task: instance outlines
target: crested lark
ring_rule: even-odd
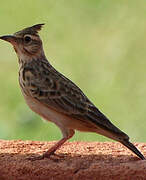
[[[63,138],[40,157],[40,158],[48,157],[52,154],[64,143],[73,136],[76,130],[88,132],[93,132],[98,133],[114,140],[118,141],[128,148],[137,155],[140,159],[146,159],[137,148],[133,144],[129,142],[129,137],[123,132],[111,123],[107,117],[98,110],[95,106],[74,83],[57,71],[48,61],[44,53],[42,42],[37,32],[40,31],[43,24],[38,24],[31,27],[26,28],[14,34],[0,37],[0,39],[10,42],[13,46],[18,56],[20,69],[19,70],[19,81],[22,93],[28,106],[35,112],[45,119],[49,121],[54,122],[60,129],[62,133]]]

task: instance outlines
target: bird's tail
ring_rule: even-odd
[[[125,141],[125,139],[121,141],[120,142],[134,153],[140,158],[143,160],[145,160],[145,158],[139,150],[130,142],[129,141],[127,138]]]
[[[129,136],[123,132],[113,125],[112,124],[112,129],[106,130],[100,129],[99,131],[99,127],[97,131],[96,129],[96,132],[110,138],[119,142],[125,146],[139,157],[140,159],[145,160],[145,158],[142,154],[129,140]]]
[[[94,106],[90,106],[90,108],[87,116],[87,121],[95,127],[94,132],[98,133],[112,139],[117,141],[121,143],[129,149],[134,153],[140,158],[143,160],[146,158],[141,154],[141,153],[129,140],[129,136],[114,125],[110,122],[108,118],[103,114]]]
[[[139,157],[140,159],[145,160],[145,158],[142,154],[129,140],[129,136],[120,130],[119,129],[119,133],[111,133],[111,136],[110,133],[106,135],[108,136],[106,137],[109,137],[119,142],[125,146]],[[118,131],[118,128],[117,129]]]

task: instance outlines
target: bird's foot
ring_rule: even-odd
[[[42,160],[45,158],[43,155],[38,155],[40,156],[35,156],[27,157],[26,159],[31,161]]]
[[[27,158],[27,160],[34,161],[38,160],[42,160],[46,158],[48,158],[49,160],[49,158],[54,160],[54,159],[58,158],[56,159],[60,158],[58,159],[63,158],[64,158],[64,155],[54,154],[56,153],[52,152],[50,153],[45,153],[41,155],[37,156],[32,156]]]

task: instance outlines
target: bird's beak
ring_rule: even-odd
[[[16,42],[16,37],[12,35],[7,35],[3,36],[0,36],[0,39],[4,40],[13,44]]]

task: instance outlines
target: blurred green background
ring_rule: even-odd
[[[10,34],[29,26],[39,23],[44,23],[46,24],[40,34],[43,40],[46,54],[52,65],[58,70],[75,82],[101,111],[116,125],[130,136],[133,141],[146,142],[146,1],[126,0],[91,0],[74,0],[70,1],[66,0],[16,0],[12,2],[0,0],[0,35]],[[60,131],[56,126],[51,123],[42,121],[40,117],[32,112],[25,103],[20,91],[18,80],[18,68],[17,57],[11,45],[0,40],[0,139],[46,140],[57,140],[62,137]],[[78,132],[71,140],[94,141],[108,141],[108,139],[96,134]]]

